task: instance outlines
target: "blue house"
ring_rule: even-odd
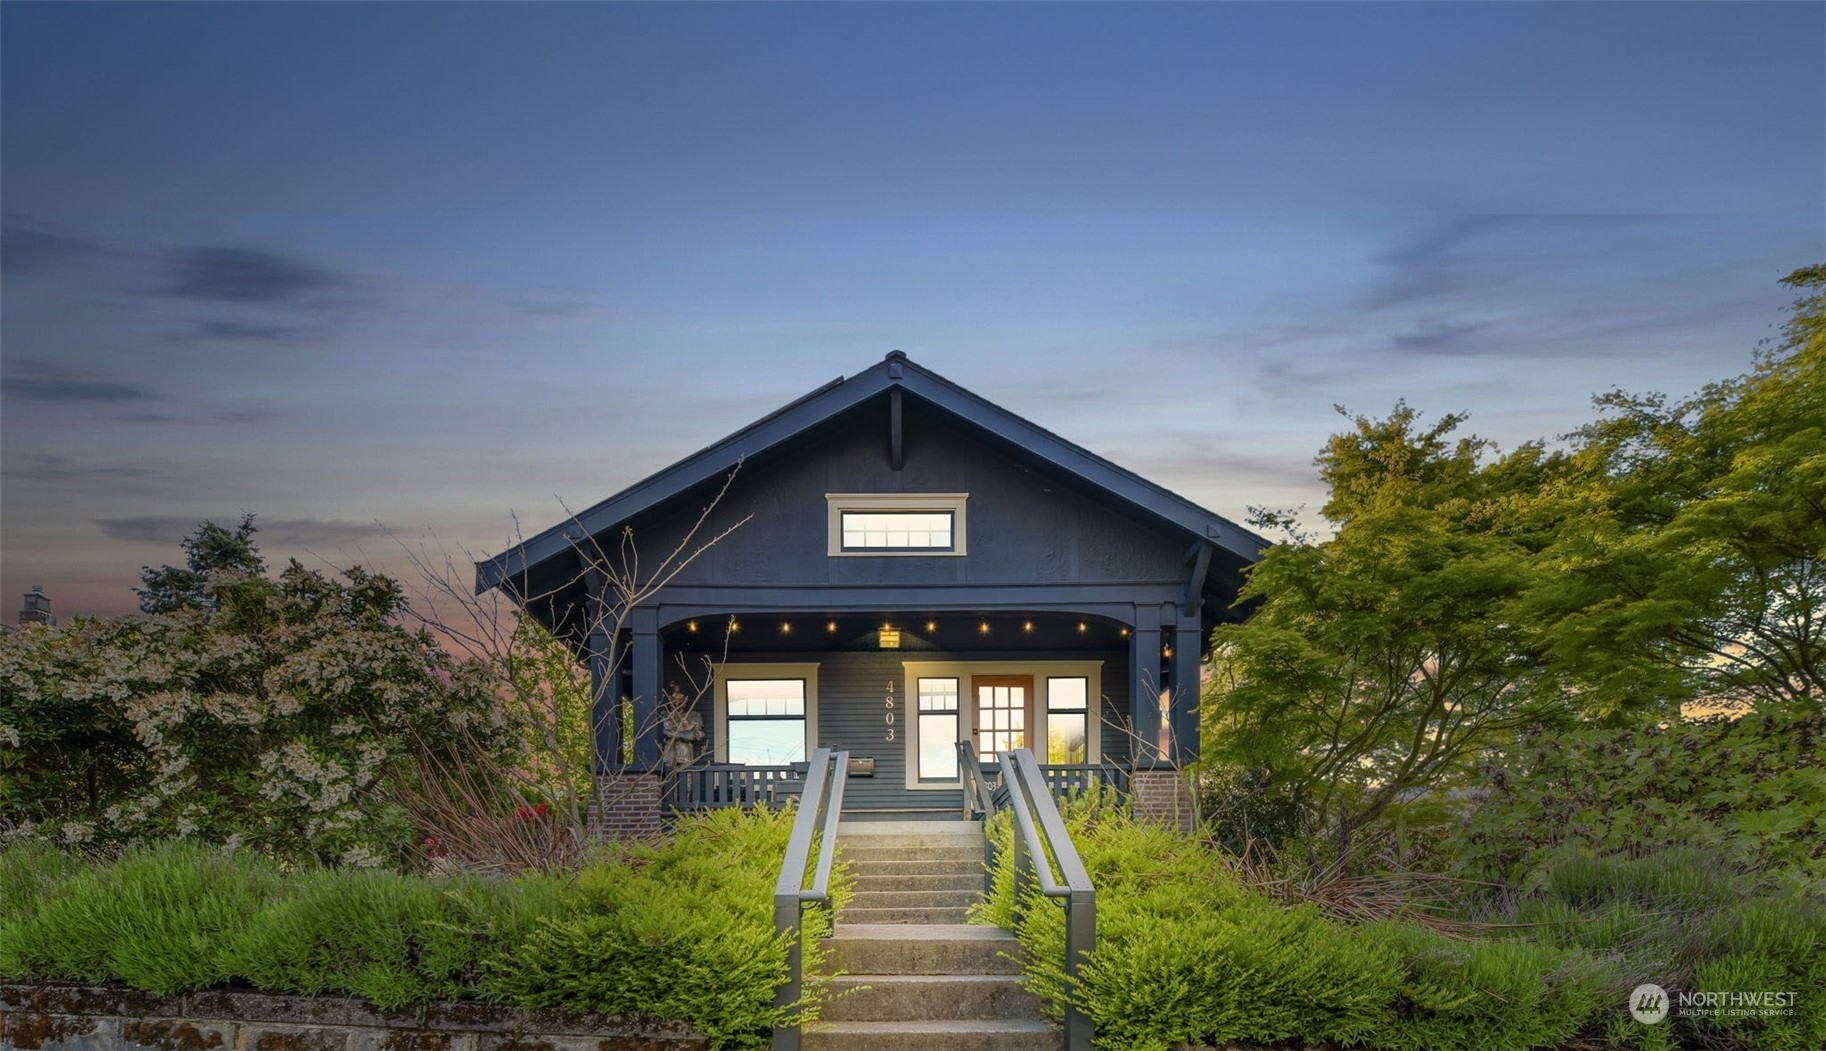
[[[797,766],[820,744],[851,753],[846,818],[957,814],[960,754],[988,760],[1000,749],[1030,747],[1058,783],[1111,780],[1146,807],[1167,807],[1185,790],[1175,772],[1198,753],[1196,709],[1200,660],[1214,625],[1230,618],[1243,572],[1266,545],[1265,539],[966,390],[895,352],[865,371],[829,384],[477,566],[477,591],[500,587],[588,661],[596,684],[599,776],[619,788],[601,826],[610,832],[646,831],[669,809],[761,802],[792,789]],[[649,569],[688,537],[687,549],[730,531],[632,608],[621,609],[597,553],[616,560],[630,539]],[[697,717],[667,718],[670,704],[681,704]]]

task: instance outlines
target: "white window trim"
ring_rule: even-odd
[[[965,555],[967,538],[966,493],[925,493],[871,494],[827,493],[827,554],[832,557],[956,557]],[[846,512],[950,512],[953,517],[953,544],[950,550],[917,549],[863,550],[844,550],[842,540],[842,513]]]
[[[726,684],[731,680],[758,680],[799,679],[805,682],[805,728],[806,738],[804,754],[808,760],[819,739],[817,719],[818,703],[818,663],[726,663],[717,667],[714,676],[714,762],[728,763],[728,700]]]
[[[917,683],[920,678],[954,678],[959,680],[958,734],[969,737],[975,730],[976,699],[969,686],[972,676],[1031,676],[1034,680],[1032,741],[1046,740],[1048,707],[1048,678],[1082,678],[1087,680],[1086,716],[1087,764],[1101,762],[1101,728],[1103,705],[1101,682],[1102,660],[1028,661],[903,661],[903,697],[907,698],[905,749],[906,788],[910,790],[957,791],[957,781],[921,781],[918,776],[918,754]]]

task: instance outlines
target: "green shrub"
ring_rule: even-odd
[[[1388,1051],[1514,1051],[1563,1045],[1586,1027],[1603,1007],[1623,1002],[1603,966],[1583,953],[1521,940],[1455,941],[1413,924],[1383,923],[1366,926],[1363,937],[1395,954],[1401,962],[1392,1016],[1373,1032],[1368,1043]]]
[[[524,1007],[558,1007],[614,1013],[641,1012],[688,1021],[717,1047],[766,1047],[774,1025],[788,1021],[815,1022],[822,940],[830,931],[829,909],[805,910],[804,948],[805,1000],[784,1013],[773,1006],[774,990],[787,976],[787,943],[774,934],[771,903],[774,885],[791,831],[792,812],[744,814],[728,810],[681,821],[672,843],[637,853],[628,865],[595,867],[581,872],[560,913],[536,926],[488,986],[492,993]],[[847,896],[847,881],[840,872],[833,887],[839,907]]]
[[[0,931],[9,923],[19,923],[35,913],[41,901],[52,892],[59,882],[81,870],[80,861],[36,838],[25,838],[0,847]]]
[[[1716,718],[1629,729],[1593,727],[1564,732],[1533,731],[1514,746],[1504,761],[1485,769],[1486,797],[1452,843],[1462,871],[1482,878],[1521,883],[1534,879],[1570,846],[1600,856],[1651,857],[1678,847],[1690,848],[1740,872],[1791,870],[1826,879],[1826,771],[1820,745],[1826,718],[1749,713],[1738,719]]]
[[[1177,917],[1139,903],[1119,907],[1106,921],[1111,933],[1081,974],[1081,1003],[1098,1022],[1099,1043],[1112,1048],[1164,1048],[1181,1043],[1279,1042],[1284,1041],[1355,1043],[1386,1024],[1399,962],[1388,948],[1328,921],[1310,906],[1290,909],[1264,898],[1252,896],[1228,907],[1176,909]]]
[[[333,993],[360,996],[386,1009],[437,999],[458,999],[481,995],[488,972],[503,965],[502,957],[529,934],[539,916],[556,913],[558,900],[550,880],[533,877],[510,881],[477,877],[427,878],[378,870],[312,870],[297,880],[293,893],[258,916],[224,949],[224,967],[257,987],[308,994]]]
[[[280,873],[271,861],[245,852],[230,853],[189,843],[175,842],[135,849],[111,865],[92,866],[47,886],[35,913],[0,921],[0,974],[17,979],[63,979],[98,982],[121,981],[152,993],[171,994],[213,986],[231,977],[222,962],[222,951],[281,890]]]

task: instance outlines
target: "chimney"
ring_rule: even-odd
[[[40,585],[35,585],[24,595],[24,602],[17,619],[19,626],[23,627],[28,624],[41,624],[47,626],[55,626],[56,622],[50,611],[50,601]]]

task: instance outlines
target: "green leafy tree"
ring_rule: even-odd
[[[1548,489],[1557,462],[1533,444],[1501,457],[1481,439],[1452,437],[1464,418],[1451,414],[1426,427],[1414,410],[1402,404],[1386,419],[1354,418],[1354,428],[1331,439],[1317,461],[1332,496],[1322,511],[1338,532],[1323,543],[1302,537],[1272,548],[1251,573],[1238,604],[1256,607],[1251,619],[1216,630],[1212,683],[1205,698],[1207,758],[1259,773],[1333,828],[1341,844],[1400,801],[1469,773],[1481,749],[1533,723],[1562,721],[1572,712],[1568,691],[1542,654],[1535,632],[1513,612],[1539,579],[1539,553],[1553,536],[1554,514],[1538,495]]]
[[[251,539],[256,529],[253,514],[246,514],[232,532],[210,521],[203,522],[196,532],[180,542],[186,556],[186,567],[166,565],[158,569],[142,567],[142,588],[137,589],[141,612],[156,613],[201,606],[209,601],[208,590],[212,574],[257,575],[265,572],[265,563]]]
[[[1597,400],[1607,415],[1578,434],[1575,467],[1593,483],[1579,488],[1577,507],[1551,554],[1561,585],[1538,593],[1527,614],[1551,626],[1556,656],[1579,669],[1590,691],[1613,707],[1647,699],[1697,697],[1719,704],[1815,716],[1826,710],[1826,294],[1826,267],[1810,267],[1791,274],[1784,283],[1804,291],[1779,345],[1760,355],[1748,374],[1711,385],[1686,401],[1614,392]]]
[[[252,547],[229,546],[235,564],[211,564],[207,554],[223,532],[206,523],[186,544],[201,590],[173,590],[180,598],[171,609],[10,636],[0,654],[0,735],[19,751],[5,762],[9,821],[51,823],[67,842],[106,844],[178,836],[257,847],[275,854],[363,864],[395,860],[412,835],[406,811],[397,801],[398,787],[418,775],[413,759],[423,748],[459,745],[483,757],[511,753],[518,727],[505,715],[488,666],[453,660],[425,631],[408,631],[393,622],[404,606],[400,587],[390,578],[353,568],[336,580],[292,562],[274,579],[247,569],[262,564]],[[111,779],[107,794],[73,791],[87,776],[83,734],[98,731],[123,755],[109,762],[136,775]]]
[[[32,624],[17,632],[0,633],[0,833],[17,825],[73,817],[96,821],[106,807],[147,782],[151,774],[151,759],[134,735],[132,723],[118,705],[97,704],[84,684],[96,680],[112,655],[106,623],[81,617],[61,629]]]

